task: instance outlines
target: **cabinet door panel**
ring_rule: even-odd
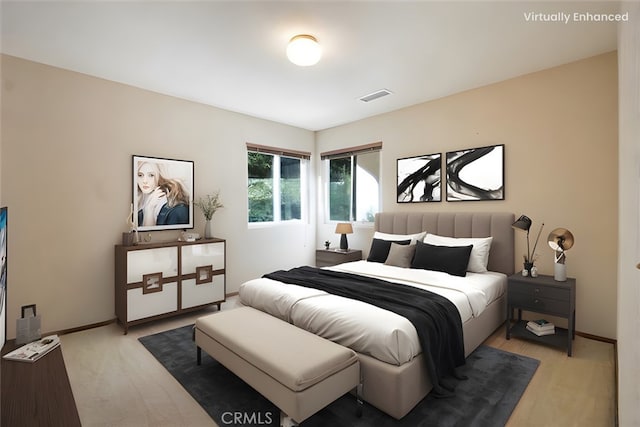
[[[177,283],[164,283],[162,292],[143,294],[142,288],[129,289],[127,292],[127,321],[131,321],[175,311],[178,309],[177,304]]]
[[[225,299],[224,290],[224,275],[215,275],[211,283],[196,284],[195,279],[183,280],[182,283],[182,308],[188,308],[200,305],[222,301]]]
[[[163,277],[175,277],[178,273],[177,247],[167,247],[165,248],[158,248],[139,250],[135,250],[127,252],[127,283],[133,283],[142,282],[144,274],[162,272]]]
[[[192,245],[186,245],[182,247],[182,273],[183,275],[195,273],[197,267],[212,265],[214,271],[224,269],[224,242],[215,242],[217,243],[212,243]]]

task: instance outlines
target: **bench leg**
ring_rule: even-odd
[[[361,381],[356,387],[355,393],[356,399],[357,408],[356,409],[356,417],[361,418],[363,414],[363,408],[364,406],[362,398],[363,384]]]
[[[197,348],[197,364],[198,366],[201,365],[202,351],[200,347],[198,345]]]
[[[280,411],[280,427],[295,427],[299,425],[295,420],[287,415],[282,411]]]

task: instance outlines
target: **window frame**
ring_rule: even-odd
[[[374,152],[380,152],[382,149],[382,142],[376,142],[374,143],[348,148],[329,151],[320,154],[323,165],[324,189],[324,222],[327,224],[333,224],[346,221],[359,224],[373,224],[373,221],[357,220],[357,175],[356,173],[358,165],[357,156]],[[335,220],[331,219],[330,203],[330,161],[339,158],[351,158],[351,194],[349,220]],[[378,207],[377,211],[380,212],[381,208],[381,172],[379,169],[378,180]],[[380,165],[382,164],[379,158]]]
[[[249,143],[247,143],[246,159],[247,165],[247,190],[249,185],[248,166],[248,156],[250,152],[254,152],[273,156],[272,173],[273,186],[272,191],[273,221],[261,221],[253,222],[249,221],[249,196],[248,191],[246,196],[247,204],[247,223],[249,228],[257,228],[285,224],[306,223],[309,219],[309,178],[308,178],[311,153],[294,150],[289,150]],[[282,197],[281,186],[281,157],[294,158],[300,160],[300,218],[288,219],[283,220],[281,206]]]

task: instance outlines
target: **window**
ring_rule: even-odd
[[[277,222],[303,219],[303,208],[306,198],[304,190],[306,181],[305,177],[306,165],[311,153],[293,152],[288,152],[268,147],[247,144],[248,182],[248,219],[249,223]]]
[[[382,144],[377,143],[351,149],[335,151],[321,154],[325,164],[327,180],[327,209],[329,221],[352,221],[373,222],[375,214],[379,211],[379,191],[380,163],[379,154]]]
[[[282,157],[279,158],[280,164],[280,215],[282,220],[302,219],[301,212],[301,160],[296,158]]]

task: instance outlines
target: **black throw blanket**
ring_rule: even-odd
[[[457,308],[451,301],[437,294],[410,286],[388,282],[384,280],[353,274],[304,266],[285,271],[281,270],[263,276],[280,282],[318,289],[333,294],[365,302],[390,311],[405,317],[415,326],[422,348],[427,370],[433,385],[434,392],[441,396],[451,395],[444,390],[441,380],[448,376],[456,376],[455,368],[465,364],[462,324]]]

